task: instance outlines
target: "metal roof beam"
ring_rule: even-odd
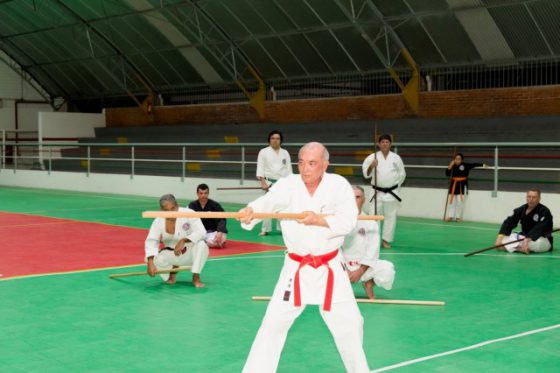
[[[279,4],[277,0],[271,0],[274,4],[297,30],[298,31],[293,34],[300,35],[304,38],[324,64],[329,71],[334,74],[334,70],[317,49],[316,47],[307,36],[299,27],[295,21],[283,7]]]
[[[67,5],[61,0],[51,0],[58,4],[62,9],[74,17],[78,20],[84,25],[91,30],[105,42],[125,63],[133,70],[137,77],[141,82],[147,89],[151,90],[150,94],[154,94],[156,91],[153,85],[147,77],[141,72],[139,68],[135,66],[117,46],[106,36],[86,20],[83,18],[75,11]]]

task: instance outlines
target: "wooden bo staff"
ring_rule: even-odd
[[[374,214],[377,215],[377,168],[378,164],[374,169]],[[378,137],[377,128],[377,124],[375,121],[374,126],[374,160],[377,161],[377,149]]]
[[[148,275],[148,271],[143,271],[139,272],[134,272],[118,274],[113,274],[109,275],[109,278],[119,278],[137,276]],[[181,267],[170,269],[156,270],[156,274],[170,273],[174,273],[191,270],[191,266],[183,266],[185,267]]]
[[[216,212],[212,211],[204,212],[167,211],[145,211],[141,214],[143,218],[212,218],[222,219],[229,218],[241,219],[245,216],[238,212]],[[252,217],[255,219],[302,219],[306,217],[307,213],[259,213],[255,212]],[[359,215],[357,220],[382,220],[385,218],[380,215]],[[329,214],[319,214],[323,217],[329,216]]]
[[[409,305],[439,306],[444,306],[446,302],[440,301],[427,301],[405,300],[390,300],[374,299],[360,298],[356,298],[357,303],[365,303],[386,304]],[[254,301],[268,301],[272,298],[269,296],[253,296],[252,299]]]
[[[454,165],[451,170],[447,188],[446,193],[446,203],[445,203],[443,219],[445,222],[447,215],[447,211],[448,205],[450,198],[449,189],[450,189],[453,177],[453,173]],[[458,148],[454,147],[453,162],[457,154],[457,149]],[[452,192],[454,193],[454,189]]]
[[[473,255],[499,248],[500,247],[511,244],[516,243],[523,241],[526,237],[510,242],[499,244],[501,245],[496,245],[482,249],[471,252],[464,254],[464,257],[473,256]],[[557,228],[542,236],[548,235],[559,231],[560,231],[560,228]]]

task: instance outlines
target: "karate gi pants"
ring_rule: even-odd
[[[397,213],[400,206],[400,202],[395,199],[386,200],[382,197],[386,194],[378,191],[377,200],[377,215],[383,215],[384,219],[382,223],[382,239],[387,242],[393,242],[396,228],[397,220]],[[370,203],[369,208],[369,214],[374,216],[375,212],[375,198],[373,198]]]
[[[448,203],[447,214],[447,218],[454,219],[463,219],[464,206],[465,206],[466,199],[466,195],[463,196],[463,200],[461,200],[461,196],[456,194],[453,198],[453,202],[452,203]],[[452,196],[448,195],[448,199],[452,198],[450,197]]]
[[[174,266],[192,266],[191,273],[200,274],[205,264],[209,254],[209,250],[207,245],[204,241],[200,241],[195,244],[187,245],[187,251],[179,256],[175,256],[174,251],[170,250],[162,250],[154,257],[154,264],[158,270],[170,269]],[[169,279],[169,274],[165,273],[160,275],[165,282]]]
[[[369,267],[359,280],[362,282],[366,282],[373,279],[376,285],[381,287],[387,290],[391,290],[394,281],[395,275],[395,271],[393,263],[389,261],[378,259],[373,267]],[[348,268],[352,271],[356,270],[361,266],[357,265],[352,265],[352,266],[347,263]]]
[[[531,252],[540,253],[550,251],[551,245],[548,239],[544,237],[541,237],[535,241],[530,241],[528,247]],[[502,243],[507,245],[504,246],[508,252],[512,252],[516,251],[520,244],[520,242],[509,244],[507,243],[514,241],[525,238],[526,237],[518,233],[513,233],[507,236],[502,239]]]
[[[305,305],[296,308],[292,301],[285,301],[273,298],[270,302],[259,330],[251,348],[248,358],[243,369],[243,373],[271,373],[276,372],[282,350],[289,330],[295,320],[305,309]],[[369,369],[363,348],[363,320],[355,300],[332,303],[331,311],[324,311],[319,304],[321,315],[332,335],[347,372],[354,373],[368,373]],[[306,360],[302,359],[302,371],[305,367]]]
[[[274,219],[263,219],[262,222],[261,232],[264,232],[268,233],[272,231],[272,220]],[[276,224],[276,228],[280,233],[281,229],[280,223],[277,219]]]
[[[206,235],[205,241],[209,248],[214,248],[214,247],[218,248],[222,248],[225,244],[226,243],[227,235],[226,233],[222,233],[222,238],[220,241],[216,240],[216,233],[218,232],[208,232]]]

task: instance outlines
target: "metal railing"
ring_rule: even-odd
[[[560,60],[553,58],[547,60],[518,60],[513,65],[510,61],[492,64],[445,65],[419,66],[420,91],[447,91],[557,85],[560,84],[560,76],[557,72],[560,67]],[[385,68],[381,70],[358,73],[296,77],[288,79],[266,79],[267,100],[314,99],[328,97],[342,97],[399,94],[403,91]],[[237,102],[245,102],[246,98],[237,85],[233,83],[216,86],[167,87],[162,90],[166,98],[166,103],[174,105]],[[411,69],[395,68],[397,75],[406,84],[412,76]],[[258,82],[249,80],[246,84],[248,90],[254,93],[258,88]]]
[[[39,163],[41,167],[31,167],[49,174],[54,170],[85,172],[88,177],[93,172],[128,173],[131,179],[140,174],[180,176],[182,182],[189,176],[225,177],[237,179],[242,186],[247,180],[247,175],[251,175],[250,180],[255,180],[250,172],[255,170],[257,151],[264,146],[260,143],[125,143],[76,143],[71,145],[67,142],[56,143],[13,141],[2,140],[0,154],[2,158],[0,171],[24,169],[26,165]],[[500,177],[508,172],[514,176],[506,182],[524,184],[547,184],[560,193],[560,142],[523,143],[519,142],[498,143],[480,142],[476,143],[394,143],[394,151],[399,153],[404,160],[409,183],[424,186],[434,184],[441,186],[441,180],[446,178],[443,173],[456,150],[470,153],[467,158],[481,160],[488,165],[482,172],[491,172],[491,178],[479,179],[481,183],[492,184],[488,188],[496,195],[504,178]],[[372,143],[325,143],[331,154],[331,170],[358,181],[363,180],[361,170],[362,160],[373,151]],[[302,143],[287,143],[282,145],[295,156]],[[23,155],[17,150],[22,147],[43,148],[41,152],[25,152],[32,155]],[[11,158],[6,157],[4,150],[10,146],[14,149]],[[534,179],[537,173],[542,180]],[[32,161],[22,163],[23,158]]]

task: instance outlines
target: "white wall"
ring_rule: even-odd
[[[85,173],[59,172],[33,171],[19,170],[15,173],[8,169],[1,169],[0,174],[0,185],[79,191],[87,192],[150,196],[157,198],[166,193],[172,193],[178,198],[186,200],[196,200],[196,186],[201,183],[209,184],[211,190],[210,194],[212,198],[222,202],[241,203],[246,203],[263,194],[260,190],[219,191],[215,187],[239,187],[239,181],[207,178],[187,178],[182,183],[179,177],[134,176],[131,180],[130,175],[92,174],[88,177]],[[525,202],[525,192],[499,192],[497,198],[492,198],[490,191],[471,191],[469,193],[465,211],[465,220],[494,223],[498,224],[516,208]],[[446,190],[442,189],[414,188],[402,188],[403,202],[398,215],[403,216],[442,219],[445,204]],[[557,226],[560,218],[560,194],[544,193],[541,202],[551,209],[553,216],[557,217]],[[245,183],[244,187],[257,187],[258,183],[252,180]],[[364,186],[369,193],[371,187]]]
[[[79,113],[57,112],[40,112],[38,115],[38,124],[39,138],[45,143],[54,138],[53,142],[65,142],[68,138],[68,142],[81,137],[95,137],[95,127],[106,127],[105,113]],[[39,150],[39,162],[42,166],[45,154],[50,154],[50,158],[61,158],[60,151],[63,147],[45,147],[41,146]]]
[[[11,130],[15,129],[15,104],[16,100],[34,101],[45,101],[45,99],[30,85],[13,70],[0,59],[0,99],[2,104],[0,106],[0,129],[7,129]],[[51,105],[46,104],[18,104],[18,127],[22,130],[37,130],[37,113],[41,111],[52,111]]]
[[[106,127],[105,116],[103,113],[79,113],[57,112],[40,112],[38,115],[38,129],[42,138],[67,138],[90,137],[95,137],[94,129],[97,127]]]

